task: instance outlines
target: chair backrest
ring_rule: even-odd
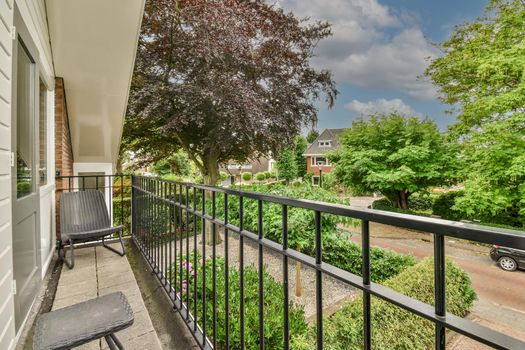
[[[61,233],[78,233],[107,228],[111,227],[111,223],[103,194],[97,190],[86,190],[88,191],[70,192],[65,192],[60,195],[60,227]]]

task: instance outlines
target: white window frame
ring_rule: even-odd
[[[325,164],[321,166],[330,166],[330,164],[328,158],[324,156],[313,156],[312,159],[311,165],[314,166],[318,166],[318,158],[324,158],[325,162]]]
[[[321,148],[331,147],[332,145],[332,140],[321,140],[319,141],[318,142],[318,146]]]

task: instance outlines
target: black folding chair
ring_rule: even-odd
[[[112,226],[103,194],[97,190],[86,190],[88,191],[70,192],[62,193],[60,197],[60,224],[61,240],[59,246],[59,256],[71,270],[74,266],[74,243],[80,243],[94,241],[101,239],[104,247],[122,256],[126,255],[122,239],[122,235],[123,225]],[[109,235],[113,235],[117,232],[123,250],[119,251],[105,244],[104,239]],[[70,260],[67,259],[65,247],[66,243],[69,247],[70,253]]]

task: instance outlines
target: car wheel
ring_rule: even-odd
[[[498,264],[503,270],[510,271],[514,271],[517,269],[517,265],[516,261],[512,258],[511,257],[503,256],[498,260]]]

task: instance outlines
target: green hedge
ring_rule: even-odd
[[[283,343],[283,326],[284,322],[283,307],[283,288],[282,283],[276,281],[267,271],[263,269],[264,297],[264,318],[265,322],[264,339],[266,349],[282,349]],[[245,313],[245,349],[258,349],[259,324],[258,320],[259,314],[258,281],[259,275],[257,269],[252,265],[244,267]],[[229,333],[230,349],[240,349],[240,306],[239,299],[240,271],[236,268],[230,266],[229,271]],[[225,344],[226,325],[225,298],[226,283],[225,278],[225,265],[223,257],[217,257],[216,261],[217,311],[217,349],[226,349]],[[308,329],[304,314],[303,308],[290,301],[289,306],[289,321],[291,341],[296,337],[304,336]],[[213,333],[213,282],[211,277],[213,273],[212,260],[206,260],[206,321],[208,337]],[[196,271],[197,277],[197,307],[199,316],[203,315],[203,304],[202,285],[203,267],[201,262],[195,271],[192,265],[189,272],[192,277]],[[185,302],[190,297],[189,307],[192,311],[194,307],[193,278],[191,278],[188,287],[184,280],[182,297]],[[180,279],[176,285],[177,293],[180,293]],[[184,275],[186,277],[186,261],[183,261]],[[193,261],[193,255],[190,255],[190,261]],[[174,273],[178,271],[174,266]],[[185,293],[189,290],[189,295]]]
[[[124,225],[123,234],[126,235],[131,235],[131,197],[123,197],[122,202],[120,197],[113,199],[113,225],[122,225],[122,209],[124,213],[124,218],[123,227]]]
[[[464,214],[451,208],[455,204],[455,199],[464,193],[461,191],[453,191],[451,192],[443,193],[435,199],[433,204],[432,209],[433,214],[439,216],[444,219],[458,221],[464,218]]]
[[[360,246],[350,241],[347,233],[342,233],[337,229],[337,224],[350,224],[351,220],[345,217],[323,214],[321,218],[323,253],[323,261],[355,274],[361,275],[361,266],[362,254]],[[289,246],[310,256],[315,256],[315,220],[313,211],[305,209],[290,207],[288,211],[288,220]],[[272,186],[256,185],[243,187],[244,190],[294,198],[299,198],[334,203],[349,203],[332,193],[321,188],[304,185],[299,187],[276,184]],[[371,252],[371,264],[372,281],[380,282],[398,273],[408,266],[414,265],[415,261],[411,255],[402,255],[378,248],[373,248]],[[282,206],[265,202],[263,206],[263,225],[264,237],[282,244]],[[257,232],[258,216],[258,205],[256,200],[244,198],[244,227],[253,232]],[[229,222],[234,225],[239,226],[239,197],[230,196],[228,203]],[[217,194],[217,215],[220,219],[224,219],[224,198],[223,194]],[[211,207],[206,211],[211,212]]]
[[[377,349],[434,349],[434,327],[433,323],[378,298],[372,297],[372,322],[373,326],[372,339],[372,348]],[[363,330],[362,303],[363,298],[359,297],[325,320],[324,327],[324,334],[325,348],[331,350],[338,350],[361,349],[363,340],[362,335]],[[434,274],[432,258],[427,258],[386,281],[384,285],[403,294],[429,304],[434,304]],[[451,261],[446,260],[446,289],[447,311],[461,317],[466,316],[477,296],[471,286],[470,278],[466,272]],[[295,340],[294,349],[311,349],[315,341],[315,334],[312,328],[307,336],[302,336]]]

